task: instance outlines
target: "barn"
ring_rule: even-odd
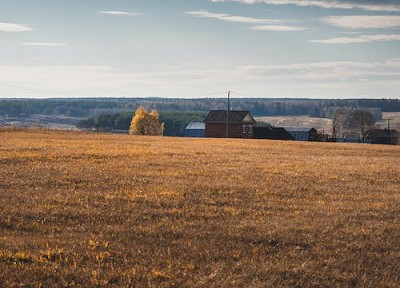
[[[211,110],[207,115],[204,120],[205,126],[205,137],[216,138],[241,138],[252,139],[254,134],[254,128],[256,122],[253,117],[249,111],[225,110]]]
[[[384,144],[395,145],[399,144],[400,134],[397,130],[391,129],[372,129],[365,132],[365,140],[373,144]]]
[[[295,139],[285,128],[281,127],[255,127],[254,130],[254,139],[260,139],[279,140],[293,140]]]
[[[184,135],[186,137],[205,137],[205,124],[202,122],[190,122],[188,126],[185,128]]]
[[[296,141],[316,141],[317,139],[317,130],[314,128],[310,128],[290,127],[285,127],[286,130],[294,137]]]

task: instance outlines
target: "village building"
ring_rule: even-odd
[[[201,122],[190,122],[186,128],[185,127],[184,136],[187,137],[205,137],[205,123]]]
[[[310,128],[290,127],[285,127],[286,130],[294,137],[296,141],[316,141],[317,139],[317,130],[314,128]]]
[[[218,138],[241,138],[252,139],[254,134],[254,128],[256,122],[253,117],[249,111],[221,110],[211,110],[207,115],[204,120],[205,126],[205,137]]]
[[[284,128],[282,127],[255,127],[254,130],[254,139],[260,139],[279,140],[292,140],[296,139]]]
[[[374,144],[386,144],[395,145],[399,144],[400,134],[397,130],[391,129],[371,129],[365,132],[365,141]]]

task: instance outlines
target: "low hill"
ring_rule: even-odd
[[[0,130],[0,287],[60,287],[64,286],[81,287],[392,287],[398,287],[400,266],[400,209],[400,147],[360,144],[283,142],[260,140],[171,138],[33,130]]]
[[[256,117],[256,121],[260,121],[269,123],[274,126],[279,127],[295,127],[314,128],[325,133],[330,134],[332,133],[332,119],[315,117],[305,116],[271,116],[269,117]]]

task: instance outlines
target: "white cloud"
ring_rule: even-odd
[[[393,68],[400,69],[400,58],[395,58],[387,61],[381,62],[364,62],[344,61],[322,62],[313,62],[303,63],[285,64],[263,65],[251,65],[239,66],[239,68],[248,71],[253,71],[257,73],[262,72],[262,73],[279,72],[279,71],[287,73],[288,72],[296,74],[303,71],[329,70],[346,69],[352,70],[359,69]]]
[[[278,24],[283,22],[280,20],[269,19],[263,18],[257,18],[224,14],[215,13],[207,11],[201,10],[199,11],[193,11],[183,12],[186,14],[202,18],[207,18],[230,22],[250,24],[259,24],[250,28],[251,30],[262,31],[277,31],[281,32],[292,31],[302,31],[306,29],[302,27],[298,27],[283,25],[273,25]]]
[[[26,43],[22,43],[22,45],[27,46],[35,46],[52,47],[60,47],[65,46],[65,43],[46,42],[24,42]]]
[[[279,22],[278,20],[266,19],[255,18],[251,17],[239,16],[224,14],[215,13],[203,10],[199,10],[201,11],[193,11],[183,12],[186,14],[191,15],[202,18],[208,18],[231,22],[241,23],[254,24],[270,24]]]
[[[140,15],[140,13],[136,13],[123,11],[99,11],[99,13],[105,15],[122,16],[136,16]]]
[[[252,75],[260,81],[271,81],[276,84],[285,83],[290,86],[304,84],[304,86],[315,87],[323,85],[335,90],[340,83],[345,83],[351,89],[355,89],[361,80],[374,85],[379,82],[385,81],[390,85],[399,85],[397,80],[400,76],[400,63],[399,59],[393,59],[385,62],[328,62],[306,63],[275,65],[250,65],[238,67],[238,69],[244,75]],[[384,91],[384,86],[380,88]],[[328,91],[324,91],[326,94]]]
[[[400,11],[400,4],[391,4],[379,3],[379,1],[376,1],[371,4],[371,1],[360,1],[338,0],[212,0],[212,2],[239,2],[249,4],[264,3],[274,5],[294,5],[304,7],[317,7],[329,9],[360,9],[370,11],[385,11],[396,12]]]
[[[381,42],[396,41],[400,41],[400,35],[398,34],[390,35],[382,34],[378,34],[376,35],[362,35],[355,37],[341,37],[328,39],[320,40],[311,40],[310,42],[314,43],[331,44],[347,44],[360,43]]]
[[[286,26],[282,25],[262,25],[260,26],[254,26],[250,28],[251,30],[262,31],[273,31],[286,32],[303,31],[307,29],[303,27]]]
[[[326,24],[343,28],[356,29],[368,29],[373,28],[371,29],[393,28],[400,27],[400,16],[388,15],[373,16],[369,15],[361,15],[357,16],[334,16],[323,18],[322,21]]]
[[[21,32],[32,31],[33,29],[33,28],[23,25],[19,24],[9,23],[0,23],[0,32]]]

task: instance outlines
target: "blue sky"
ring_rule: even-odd
[[[400,98],[400,0],[369,1],[363,0],[170,0],[0,0],[0,98],[11,97],[142,97],[151,96],[195,98],[200,97],[223,97],[229,89],[249,97],[367,98]]]

